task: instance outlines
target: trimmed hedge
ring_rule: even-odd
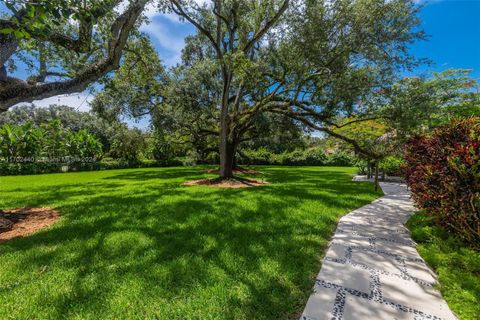
[[[177,166],[181,166],[182,162],[176,159],[164,161],[150,160],[142,160],[134,162],[130,162],[123,160],[118,160],[110,158],[105,158],[98,162],[74,163],[51,163],[47,162],[27,163],[9,163],[4,161],[0,161],[0,176],[13,175],[25,175],[51,173],[79,171],[91,171],[116,169],[139,168],[158,167]]]
[[[349,154],[341,152],[326,155],[321,148],[312,148],[304,150],[296,150],[279,154],[273,153],[264,148],[261,148],[257,150],[243,150],[238,159],[238,164],[251,165],[277,165],[300,166],[355,166],[356,160]]]
[[[416,136],[410,139],[406,147],[404,176],[412,192],[414,200],[419,207],[425,209],[427,214],[434,217],[435,222],[446,230],[454,233],[470,243],[480,246],[480,118],[475,117],[468,119],[456,120],[449,124],[438,128],[429,136]]]

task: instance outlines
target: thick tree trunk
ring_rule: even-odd
[[[222,139],[220,139],[220,151],[219,149],[220,155],[220,178],[233,178],[234,161],[236,150],[236,145],[228,140],[224,141],[227,143],[222,144]]]
[[[233,170],[236,170],[238,166],[237,162],[237,158],[236,153],[235,151],[233,155],[232,166]]]
[[[375,176],[374,181],[375,187],[375,191],[378,191],[379,185],[379,174],[378,165],[378,161],[376,161],[374,165],[375,167]]]

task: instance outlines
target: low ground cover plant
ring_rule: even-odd
[[[407,224],[412,234],[413,239],[417,242],[417,249],[421,255],[438,276],[439,283],[438,288],[454,313],[462,320],[477,320],[480,316],[480,252],[454,235],[449,233],[435,223],[434,217],[426,215],[425,211],[421,211],[413,215]]]

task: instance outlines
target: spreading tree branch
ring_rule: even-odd
[[[266,34],[271,27],[273,27],[289,6],[289,0],[285,0],[278,11],[276,13],[269,21],[267,21],[265,25],[259,29],[247,43],[244,48],[243,51],[246,53]]]
[[[127,41],[130,32],[133,28],[137,20],[144,8],[148,0],[137,0],[129,6],[130,7],[113,22],[111,29],[111,36],[108,42],[107,55],[105,58],[94,64],[87,67],[78,73],[74,78],[62,81],[38,84],[31,84],[27,82],[12,78],[8,78],[0,82],[0,112],[4,112],[10,107],[21,102],[31,102],[35,100],[42,99],[61,94],[73,93],[83,91],[91,83],[95,81],[105,74],[118,68],[122,53]]]

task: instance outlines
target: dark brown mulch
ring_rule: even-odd
[[[241,167],[234,169],[233,172],[235,174],[248,174],[253,175],[262,174],[262,172],[253,169],[243,168],[239,168]],[[219,174],[220,170],[218,169],[209,169],[208,171],[207,169],[207,173],[212,173]]]
[[[17,237],[29,236],[39,230],[49,226],[56,222],[60,218],[60,214],[57,211],[50,208],[18,208],[20,209],[4,210],[5,211],[0,210],[0,243]]]
[[[269,182],[261,180],[254,179],[238,178],[206,178],[208,179],[203,179],[184,182],[183,185],[190,186],[195,185],[199,185],[215,187],[226,188],[242,188],[260,186],[269,184]]]

